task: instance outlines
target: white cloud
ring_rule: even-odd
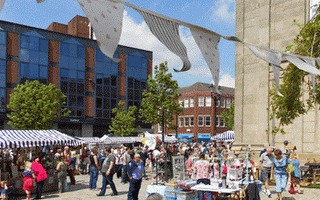
[[[174,54],[170,51],[152,34],[144,20],[140,23],[136,22],[128,13],[125,9],[124,13],[122,34],[120,40],[120,44],[137,48],[142,49],[153,51],[153,65],[157,65],[165,61],[169,62],[168,63],[169,69],[182,69],[182,62],[179,57]],[[181,39],[187,48],[189,59],[192,65],[191,69],[187,72],[189,75],[211,77],[211,74],[195,41],[189,29],[184,27],[180,27],[180,33]]]
[[[235,88],[235,79],[233,78],[228,74],[223,74],[220,79],[219,84],[221,86],[229,87],[234,88]]]
[[[234,23],[235,19],[235,0],[216,0],[213,7],[210,9],[212,13],[211,18],[214,21],[221,21],[226,22],[230,24]]]

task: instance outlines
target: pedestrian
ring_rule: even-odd
[[[266,152],[261,155],[260,160],[261,178],[262,178],[261,181],[264,182],[265,186],[265,188],[263,191],[270,199],[271,197],[271,193],[269,189],[269,183],[271,176],[271,169],[273,162],[274,159],[273,150],[271,147],[269,147]]]
[[[139,152],[141,159],[141,160],[143,164],[143,175],[146,180],[148,180],[146,173],[145,166],[146,168],[146,161],[148,158],[148,146],[147,146],[143,148],[142,151]]]
[[[92,150],[92,154],[89,157],[89,166],[90,176],[89,189],[91,190],[95,190],[97,189],[96,185],[97,186],[98,175],[100,170],[100,166],[98,160],[98,152],[97,148],[93,148]]]
[[[43,167],[40,162],[40,158],[36,158],[34,162],[32,163],[31,167],[34,172],[36,183],[36,195],[35,199],[41,199],[42,192],[44,183],[47,178],[48,177],[46,172],[44,168]]]
[[[276,181],[276,191],[278,194],[278,196],[279,200],[282,200],[282,192],[285,191],[286,186],[287,182],[287,173],[286,168],[287,170],[288,161],[287,157],[282,155],[282,151],[280,149],[276,149],[274,153],[275,158],[273,160],[273,166],[272,170],[274,171],[274,177]],[[270,178],[273,179],[273,177]],[[271,175],[272,177],[272,174]]]
[[[8,188],[7,184],[8,185],[7,181],[1,181],[0,184],[1,188],[1,192],[0,199],[3,200],[7,200],[8,198],[7,192]]]
[[[128,147],[125,149],[126,151],[124,155],[124,163],[123,168],[122,181],[120,181],[124,184],[126,184],[127,183],[129,178],[128,177],[128,173],[127,175],[128,169],[128,165],[131,160],[132,160],[130,154],[131,149]]]
[[[67,178],[67,163],[66,165],[64,156],[61,155],[58,159],[59,159],[56,169],[57,173],[58,181],[58,187],[59,193],[62,193],[68,191]]]
[[[68,162],[69,166],[68,168],[69,172],[70,182],[71,185],[75,185],[75,179],[74,175],[76,163],[76,152],[74,151],[72,151],[70,157],[69,164]]]
[[[293,183],[294,184],[297,186],[297,191],[299,194],[303,194],[303,192],[301,190],[300,185],[301,175],[299,167],[300,163],[298,159],[297,160],[297,156],[296,153],[292,153],[290,158],[289,161],[293,165],[294,169],[293,175],[292,173],[291,176]]]
[[[114,155],[114,154],[111,153],[111,148],[107,148],[105,151],[107,157],[105,159],[101,169],[102,174],[103,178],[101,191],[100,192],[97,196],[104,196],[106,191],[106,187],[108,183],[109,184],[113,192],[110,196],[114,196],[118,195],[115,185],[113,181],[113,177],[115,172],[115,163],[116,159]]]
[[[33,189],[33,180],[35,177],[33,170],[31,168],[31,162],[27,161],[25,164],[25,169],[23,173],[24,176],[23,181],[23,189],[25,192],[27,196],[26,200],[30,200],[31,196],[31,192]]]
[[[287,155],[293,152],[293,151],[288,149],[288,144],[289,144],[288,140],[285,140],[284,143],[284,145],[281,149],[281,151],[283,155]]]
[[[143,163],[141,162],[141,158],[140,154],[136,154],[134,157],[134,159],[129,163],[128,168],[128,174],[130,181],[130,183],[128,195],[128,200],[138,200],[139,192],[139,191],[141,187],[142,179]]]
[[[104,159],[105,161],[106,155],[104,150],[101,150],[101,151],[98,158],[99,162],[99,165],[102,166]]]
[[[199,158],[201,160],[196,161],[192,167],[195,174],[196,175],[197,183],[198,184],[202,183],[206,185],[210,185],[210,180],[211,166],[209,162],[210,161],[205,160],[205,153],[200,153]],[[204,199],[204,192],[202,191],[198,191],[198,198],[200,199]],[[207,200],[211,200],[212,198],[211,193],[209,192],[205,192],[205,195]]]

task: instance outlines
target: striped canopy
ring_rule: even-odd
[[[74,146],[82,144],[83,142],[72,137],[55,130],[0,130],[0,147],[3,148],[9,148],[32,147],[39,146],[54,145],[67,145]]]
[[[234,131],[226,131],[226,132],[216,135],[212,137],[211,136],[211,140],[215,140],[230,141],[234,141]]]

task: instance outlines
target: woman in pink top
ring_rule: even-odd
[[[193,166],[193,169],[197,179],[197,184],[198,184],[202,183],[206,185],[210,185],[210,181],[211,167],[209,161],[205,160],[205,155],[204,153],[200,153],[199,158],[201,160],[196,161]],[[205,192],[206,199],[208,200],[212,200],[211,193],[209,192]],[[200,199],[204,199],[203,194],[205,193],[202,191],[198,191],[198,198]]]
[[[44,183],[47,178],[47,174],[45,170],[41,164],[40,163],[40,159],[38,158],[37,157],[33,163],[32,163],[31,167],[34,172],[35,178],[36,176],[36,182],[37,192],[35,199],[41,199],[41,196]]]

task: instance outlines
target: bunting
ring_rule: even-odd
[[[279,96],[283,97],[283,96],[279,91],[278,89],[279,87],[280,70],[280,67],[273,64],[271,64],[273,69],[274,76],[276,84],[276,92]]]
[[[0,13],[5,3],[5,0],[0,0]]]
[[[308,63],[301,59],[300,58],[299,56],[287,54],[284,54],[283,57],[287,60],[293,64],[298,68],[303,71],[308,72],[312,74],[320,75],[320,71],[319,70]]]
[[[122,29],[122,22],[123,18],[124,4],[109,1],[99,0],[77,0],[83,10],[90,21],[92,26],[100,48],[102,52],[112,60],[116,62],[122,61],[118,58],[113,58],[114,53],[119,43],[120,38]]]
[[[218,45],[220,40],[220,36],[208,33],[206,33],[200,29],[194,28],[190,28],[191,32],[201,52],[204,57],[207,64],[211,72],[215,85],[216,92],[220,94],[220,92],[218,89],[219,82],[220,58],[219,54]]]
[[[187,50],[185,46],[182,42],[179,35],[179,24],[173,21],[169,20],[156,16],[151,13],[142,10],[138,10],[138,11],[144,19],[153,35],[157,37],[161,43],[165,45],[169,50],[175,54],[180,57],[183,62],[183,66],[181,70],[179,70],[173,69],[177,72],[182,72],[187,71],[191,68],[191,64],[188,58],[187,51]]]

